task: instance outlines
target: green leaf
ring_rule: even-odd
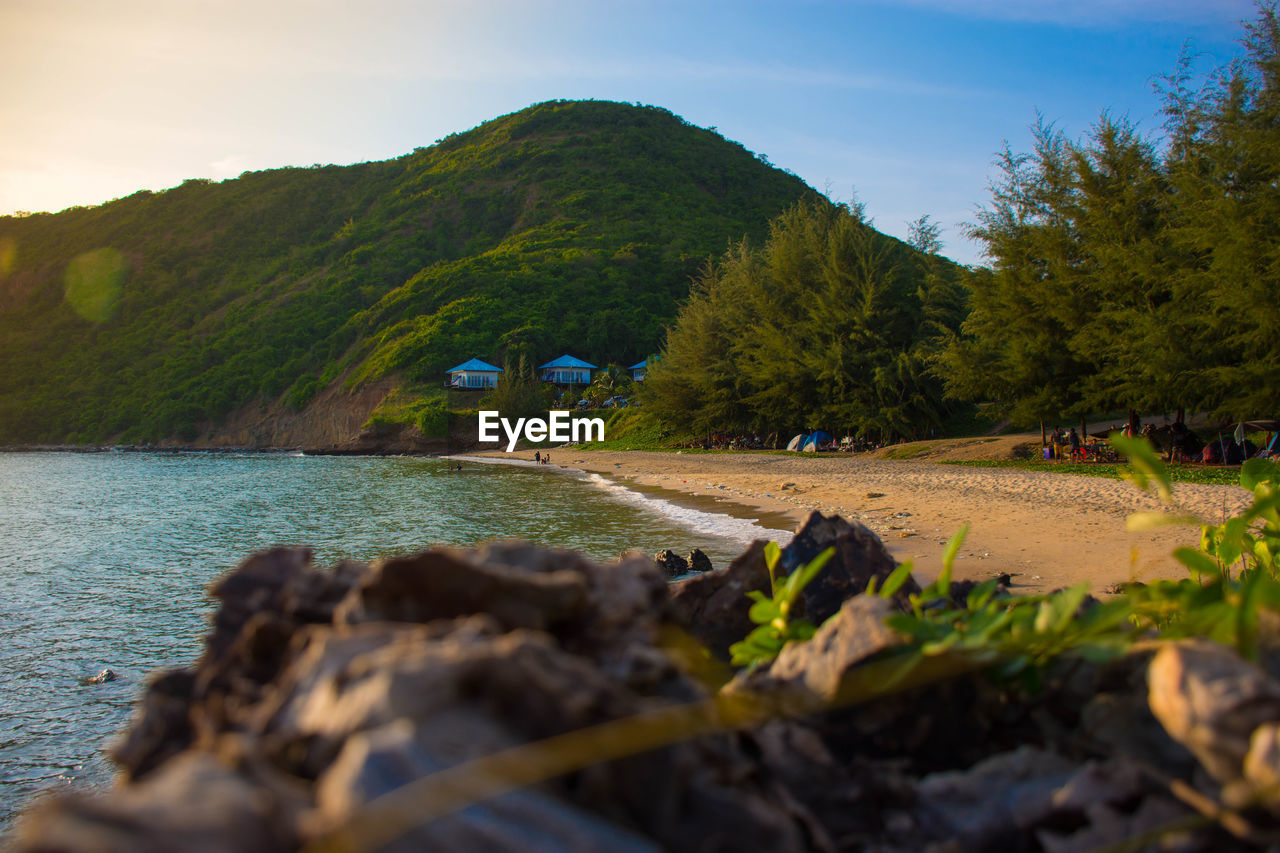
[[[1206,576],[1216,576],[1221,574],[1221,568],[1218,563],[1201,551],[1187,547],[1180,547],[1173,552],[1173,556],[1191,571],[1197,582]]]
[[[1089,587],[1087,583],[1082,583],[1056,594],[1051,602],[1054,610],[1053,630],[1061,632],[1067,628],[1074,618],[1077,611],[1089,593]]]
[[[1043,634],[1049,632],[1055,623],[1056,613],[1052,602],[1048,601],[1042,601],[1038,607],[1033,625],[1034,632],[1038,634]]]
[[[816,628],[810,621],[803,619],[797,619],[789,623],[789,641],[804,641],[812,638],[816,632]]]
[[[758,625],[768,625],[781,615],[777,604],[773,599],[764,598],[757,601],[750,607],[748,615],[750,620]]]
[[[1254,458],[1248,460],[1242,465],[1240,479],[1241,486],[1251,491],[1255,490],[1258,485],[1263,483],[1280,484],[1280,464],[1268,459]]]
[[[1125,437],[1121,432],[1113,432],[1109,438],[1110,443],[1128,460],[1130,466],[1124,475],[1145,492],[1149,484],[1154,484],[1161,499],[1167,502],[1172,498],[1171,484],[1166,467],[1154,449],[1146,439]]]
[[[769,541],[764,548],[764,557],[771,584],[771,590],[776,595],[778,590],[777,583],[776,568],[781,558],[781,548],[775,541]]]
[[[977,610],[986,606],[993,596],[998,587],[998,583],[997,579],[991,579],[980,584],[971,590],[966,599],[966,605],[971,610]]]
[[[1133,532],[1138,532],[1171,526],[1188,525],[1201,525],[1201,520],[1193,516],[1187,515],[1177,515],[1160,512],[1136,512],[1129,515],[1126,519],[1126,529]]]
[[[880,593],[880,597],[885,598],[890,598],[900,590],[912,573],[912,565],[911,561],[906,561],[897,566],[885,581]]]
[[[965,524],[957,532],[948,543],[943,552],[943,569],[935,585],[939,594],[943,596],[949,595],[953,567],[955,559],[969,531],[969,525]]]

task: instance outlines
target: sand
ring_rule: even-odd
[[[789,516],[797,524],[813,509],[858,520],[875,531],[899,561],[912,560],[918,577],[928,582],[941,570],[941,554],[949,538],[966,523],[971,527],[955,565],[956,578],[982,580],[1005,572],[1013,576],[1015,591],[1035,594],[1086,581],[1097,594],[1110,585],[1128,581],[1186,577],[1186,571],[1170,556],[1176,547],[1198,543],[1199,527],[1183,526],[1138,532],[1126,531],[1125,518],[1135,511],[1161,509],[1159,499],[1126,481],[1008,468],[979,468],[926,461],[877,459],[864,455],[826,455],[806,457],[760,453],[607,452],[562,448],[552,451],[553,464],[604,474],[626,483],[660,487]],[[1214,523],[1248,504],[1251,495],[1237,486],[1178,485],[1173,493],[1183,508]],[[512,454],[532,460],[532,451]]]

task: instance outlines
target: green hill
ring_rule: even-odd
[[[365,387],[402,387],[402,395],[440,384],[443,369],[473,356],[499,361],[507,354],[543,359],[568,351],[600,364],[638,360],[656,349],[700,265],[740,238],[763,239],[770,218],[813,192],[793,175],[771,167],[741,146],[658,108],[592,101],[542,103],[386,162],[264,171],[217,183],[195,179],[163,193],[142,192],[104,205],[0,220],[0,442],[211,441],[238,411],[307,411]]]

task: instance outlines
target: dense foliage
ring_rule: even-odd
[[[992,265],[971,274],[972,312],[939,371],[956,397],[994,400],[1022,424],[1121,408],[1146,411],[1213,410],[1232,418],[1272,417],[1280,391],[1280,177],[1280,21],[1271,5],[1247,29],[1245,59],[1203,78],[1193,74],[1190,55],[1165,83],[1167,124],[1161,144],[1140,134],[1130,122],[1104,114],[1086,138],[1074,142],[1042,122],[1036,129],[1034,150],[1027,155],[1004,150],[991,204],[981,211],[971,233],[984,244]]]
[[[880,437],[921,435],[940,425],[946,415],[941,383],[928,372],[939,341],[958,327],[966,306],[953,264],[920,248],[936,250],[936,233],[923,224],[919,249],[882,235],[863,220],[860,210],[819,200],[798,204],[773,221],[768,238],[759,249],[745,239],[704,269],[668,337],[662,356],[651,365],[645,383],[647,403],[659,419],[672,426],[703,432],[739,429],[788,435],[808,427]]]
[[[796,177],[771,167],[740,146],[658,108],[603,102],[549,102],[500,118],[389,162],[252,172],[222,183],[194,180],[162,193],[143,192],[98,207],[0,220],[0,442],[195,439],[241,405],[262,402],[303,409],[325,388],[392,376],[408,388],[437,384],[446,369],[475,355],[491,360],[524,355],[534,364],[567,351],[597,363],[632,363],[656,349],[701,260],[746,235],[761,235],[769,218],[812,192]]]

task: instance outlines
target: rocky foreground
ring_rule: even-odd
[[[669,585],[654,561],[640,555],[606,566],[574,554],[509,543],[472,550],[440,549],[366,565],[345,561],[326,571],[313,567],[306,549],[278,549],[253,555],[211,589],[221,603],[199,662],[153,679],[131,728],[113,750],[122,778],[110,794],[48,798],[21,819],[12,849],[23,851],[514,850],[1094,850],[1128,842],[1122,849],[1222,850],[1274,844],[1266,803],[1280,781],[1280,682],[1223,647],[1203,642],[1171,643],[1099,666],[1076,661],[1046,673],[1042,692],[1001,690],[980,673],[940,670],[912,685],[877,682],[877,666],[903,642],[881,620],[899,601],[860,594],[872,576],[885,579],[895,564],[869,529],[814,514],[782,554],[787,572],[834,544],[837,555],[804,593],[804,612],[820,629],[811,641],[790,644],[771,665],[750,673],[730,670],[727,647],[750,632],[745,592],[770,588],[761,542],[727,567]]]

